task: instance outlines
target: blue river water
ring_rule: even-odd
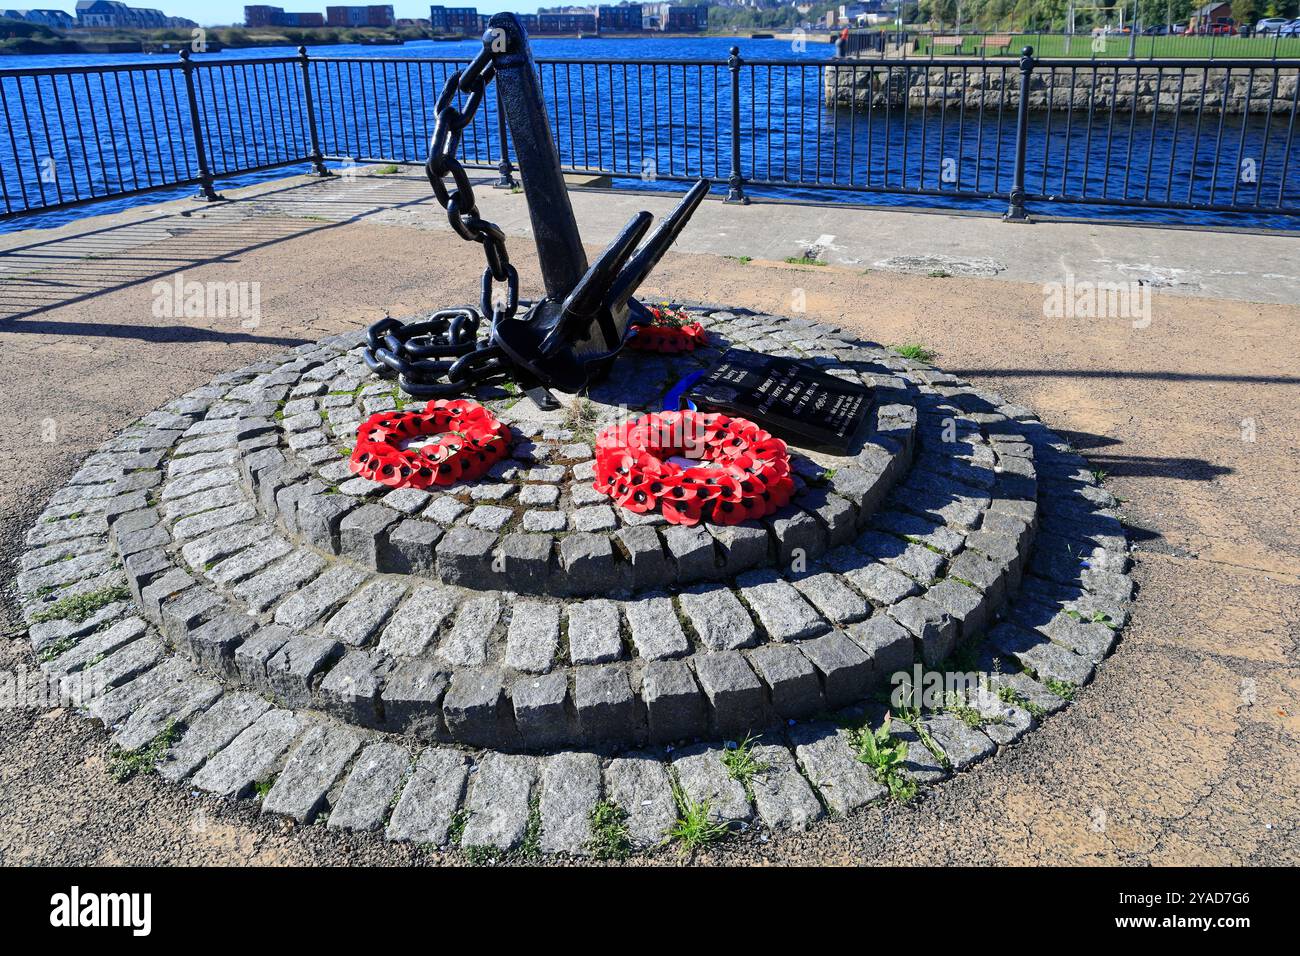
[[[689,179],[704,175],[725,191],[731,152],[729,76],[724,64],[732,45],[756,65],[741,71],[741,167],[753,200],[859,203],[1000,213],[1006,210],[1014,160],[1015,110],[953,106],[928,110],[876,107],[869,112],[829,109],[822,101],[822,68],[833,52],[828,42],[701,37],[616,39],[533,39],[534,54],[542,63],[541,80],[562,161],[567,167],[608,173],[615,188],[682,190]],[[1280,213],[1276,206],[1300,209],[1300,151],[1293,117],[1284,109],[1265,116],[1113,113],[1078,106],[1072,111],[1030,112],[1025,184],[1031,214],[1221,227],[1300,229],[1300,216]],[[479,43],[422,41],[395,46],[313,46],[313,88],[322,148],[327,155],[418,162],[423,158],[435,93],[452,66],[399,62],[431,58],[468,60]],[[295,64],[274,71],[229,67],[204,80],[199,95],[220,189],[273,179],[298,170],[278,168],[226,176],[221,173],[303,155],[306,131],[296,122],[286,93],[280,115],[241,104],[232,86],[290,80]],[[164,89],[156,74],[119,74],[136,109],[170,104],[173,119],[151,117],[153,136],[139,135],[139,157],[104,156],[112,144],[96,143],[101,163],[83,162],[49,136],[55,159],[105,192],[151,184],[133,172],[137,161],[148,170],[185,167],[185,143],[174,117],[184,101]],[[0,231],[60,224],[82,216],[194,193],[191,186],[0,221]],[[5,56],[0,69],[166,63],[169,54]],[[150,126],[128,112],[119,87],[120,116],[88,99],[58,102],[72,115],[84,109],[99,138],[132,142],[121,133]],[[20,139],[0,141],[6,188],[17,196],[15,183],[50,200],[46,188],[22,170],[38,162],[36,133],[26,148]],[[487,166],[499,157],[492,92],[480,117],[465,133],[465,159]],[[195,63],[216,64],[292,56],[292,48],[262,48],[195,54]],[[52,79],[21,88],[12,77],[3,85],[10,111],[65,88]],[[1151,208],[1157,202],[1257,206],[1243,212]],[[341,65],[317,57],[370,62]]]

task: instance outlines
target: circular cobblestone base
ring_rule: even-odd
[[[345,461],[359,420],[401,405],[402,394],[364,368],[360,333],[334,337],[219,378],[152,413],[95,452],[29,532],[17,591],[43,668],[128,751],[154,744],[163,777],[230,798],[264,793],[263,810],[428,843],[584,854],[592,848],[591,809],[603,800],[619,805],[632,844],[653,847],[690,800],[734,827],[792,827],[887,796],[889,784],[857,758],[854,726],[880,726],[893,674],[921,669],[990,675],[983,685],[955,683],[891,726],[908,751],[901,778],[928,785],[995,753],[1064,705],[1113,647],[1132,598],[1126,543],[1112,496],[1098,487],[1085,462],[1026,409],[823,324],[687,303],[713,344],[686,357],[625,353],[605,384],[549,413],[501,388],[476,392],[513,430],[512,454],[482,480],[434,493],[384,487],[351,475]],[[591,487],[594,431],[624,416],[654,410],[669,386],[731,345],[813,361],[828,372],[876,387],[870,434],[844,458],[791,451],[798,491],[789,506],[766,520],[733,527],[672,525],[617,509]],[[753,734],[754,775],[738,770],[722,742]]]

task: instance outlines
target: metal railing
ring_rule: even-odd
[[[536,66],[564,171],[668,183],[706,177],[728,185],[728,199],[744,201],[751,192],[838,197],[882,193],[931,197],[930,203],[960,205],[962,200],[1003,200],[1012,221],[1051,204],[1252,213],[1267,218],[1300,214],[1300,160],[1295,149],[1299,61],[1081,61],[1069,59],[944,57],[940,60],[745,60],[735,48],[727,60],[539,60]],[[216,199],[216,181],[307,162],[324,175],[327,161],[423,163],[437,90],[464,61],[408,58],[315,58],[301,50],[297,57],[155,64],[0,71],[0,181],[4,219],[165,188],[194,186]],[[508,138],[492,87],[460,145],[460,159],[466,167],[499,170],[501,183],[512,182]]]

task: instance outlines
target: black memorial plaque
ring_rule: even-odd
[[[821,372],[809,363],[738,349],[729,349],[715,366],[687,391],[686,396],[699,411],[714,411],[749,419],[794,446],[841,454],[847,452],[862,430],[874,400],[873,389]]]

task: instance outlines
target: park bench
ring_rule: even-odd
[[[1008,54],[1013,38],[1009,35],[990,35],[983,38],[981,45],[985,53],[991,48],[997,48],[1000,54]]]
[[[955,53],[960,53],[964,38],[961,36],[936,36],[932,38],[932,46],[936,51],[940,48],[949,48]]]

